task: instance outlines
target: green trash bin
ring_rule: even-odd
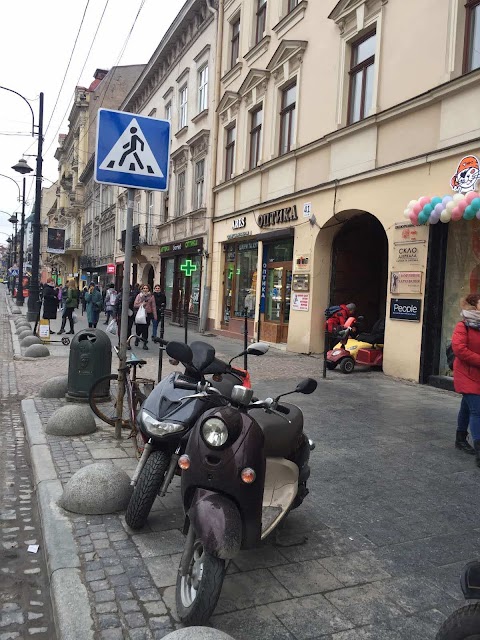
[[[96,380],[111,373],[112,349],[110,338],[104,331],[96,329],[85,329],[75,334],[70,347],[67,399],[78,402],[87,401],[90,389]]]

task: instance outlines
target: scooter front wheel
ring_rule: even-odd
[[[176,604],[177,612],[182,623],[188,625],[202,625],[208,622],[216,607],[221,591],[226,570],[225,561],[217,558],[207,552],[199,539],[195,539],[192,547],[185,549],[184,554],[188,554],[188,557],[183,556],[177,577],[176,588]]]
[[[153,504],[162,484],[166,472],[170,464],[170,457],[167,453],[157,450],[151,452],[139,477],[128,505],[125,516],[125,520],[128,526],[132,529],[137,530],[142,528],[146,522]]]
[[[355,366],[355,362],[353,358],[349,357],[345,357],[340,363],[339,367],[341,372],[345,374],[349,374],[353,371]]]
[[[463,607],[457,610],[445,620],[437,634],[436,640],[480,640],[480,604],[478,603]]]

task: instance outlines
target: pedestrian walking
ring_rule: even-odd
[[[85,285],[80,295],[80,298],[82,306],[82,316],[83,316],[86,310],[86,304],[85,295],[88,291],[88,289],[86,285]]]
[[[113,283],[108,285],[105,297],[105,304],[106,320],[104,323],[106,326],[109,322],[111,317],[115,318],[115,305],[117,296],[117,292]]]
[[[154,297],[150,290],[150,286],[147,284],[142,287],[141,292],[135,297],[134,307],[137,312],[135,319],[137,336],[142,337],[144,341],[143,349],[148,350],[148,331],[150,323],[152,319],[157,319],[157,311]],[[139,322],[140,318],[143,314],[145,318],[145,322]],[[135,346],[138,346],[139,342],[138,337],[135,342]]]
[[[90,283],[88,291],[85,295],[87,315],[88,324],[89,328],[96,328],[101,310],[103,305],[102,296],[100,292],[93,282]]]
[[[49,278],[43,288],[43,319],[52,320],[56,319],[57,315],[58,303],[58,298],[55,292],[53,279]],[[56,332],[50,330],[51,335]],[[49,324],[50,327],[50,321]]]
[[[69,320],[70,328],[69,334],[74,334],[74,328],[73,313],[78,305],[78,290],[74,279],[72,279],[67,282],[67,287],[66,294],[64,298],[64,310],[62,314],[62,322],[59,335],[65,333],[65,327],[67,319]]]
[[[152,341],[156,343],[157,341],[157,335],[158,325],[160,320],[161,314],[161,309],[162,305],[166,305],[166,297],[165,293],[161,291],[160,285],[154,285],[154,294],[157,317],[153,317],[152,336]]]
[[[462,394],[462,398],[457,421],[457,428],[455,446],[466,453],[476,455],[476,465],[480,468],[480,293],[468,295],[462,302],[461,320],[455,327],[452,338],[452,348],[455,358],[453,365],[454,387],[456,392]],[[473,442],[473,448],[468,441],[468,429],[469,428]]]

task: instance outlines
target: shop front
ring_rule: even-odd
[[[166,309],[167,315],[173,323],[183,324],[186,312],[188,316],[188,322],[197,323],[199,318],[202,272],[203,238],[196,238],[160,246],[161,272],[160,285],[166,296]]]

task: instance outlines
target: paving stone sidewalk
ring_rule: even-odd
[[[444,618],[462,602],[458,579],[463,564],[477,557],[480,546],[480,502],[477,489],[480,476],[471,458],[453,449],[458,396],[446,392],[392,380],[379,373],[356,372],[348,377],[333,371],[312,396],[291,397],[303,408],[308,433],[318,444],[312,456],[311,492],[300,509],[291,513],[277,534],[258,550],[243,553],[231,563],[212,625],[239,640],[432,640]],[[162,638],[177,626],[174,598],[176,573],[183,544],[181,529],[183,517],[177,481],[163,500],[157,499],[147,525],[141,533],[128,531],[122,514],[88,517],[70,515],[84,580],[89,596],[96,638]],[[136,462],[129,441],[115,442],[111,429],[104,424],[95,435],[70,439],[46,436],[58,476],[63,484],[79,467],[97,460],[107,460],[131,473]],[[250,360],[257,395],[262,396],[291,389],[303,375],[318,373],[319,359],[272,351],[264,357]],[[63,401],[34,399],[42,424]],[[59,364],[67,360],[57,357],[42,361],[42,376],[57,375]],[[212,338],[220,353],[230,353],[237,346]],[[32,363],[19,361],[15,366],[20,369]],[[152,357],[148,366],[153,373],[156,363]]]

